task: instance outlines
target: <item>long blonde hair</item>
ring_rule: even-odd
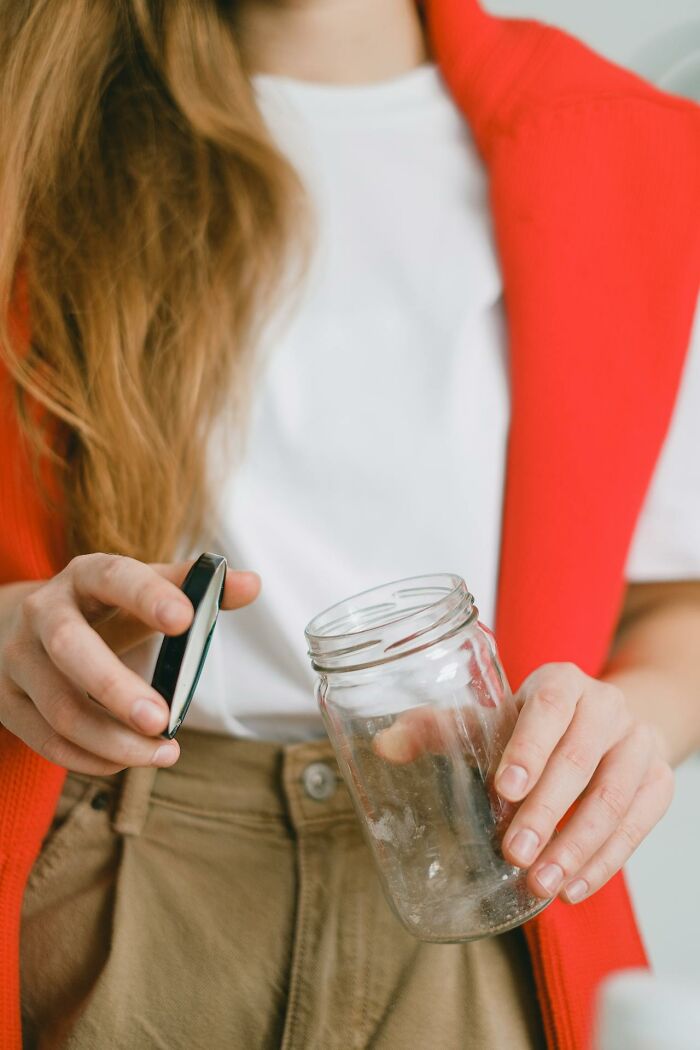
[[[294,172],[268,138],[236,45],[233,4],[208,0],[0,0],[0,353],[16,384],[19,416],[36,449],[55,458],[62,486],[68,553],[113,550],[148,560],[169,559],[184,537],[195,537],[208,508],[206,444],[214,422],[227,405],[243,420],[251,355],[259,323],[283,280],[300,213],[301,191]],[[8,323],[17,275],[22,270],[29,284],[30,346],[14,345]]]

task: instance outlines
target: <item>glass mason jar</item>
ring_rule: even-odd
[[[478,611],[464,581],[459,576],[440,574],[396,581],[352,597],[322,612],[305,629],[312,664],[318,675],[316,694],[325,725],[372,853],[390,906],[406,928],[420,940],[440,942],[466,941],[504,932],[530,919],[549,903],[528,891],[525,872],[503,860],[499,845],[516,807],[497,796],[493,781],[505,745],[514,727],[518,711],[498,658],[493,636],[478,620]]]

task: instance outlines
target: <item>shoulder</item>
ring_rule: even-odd
[[[673,243],[686,258],[690,282],[696,281],[700,264],[700,223],[687,221],[696,213],[700,192],[700,107],[690,100],[672,95],[601,55],[565,31],[533,20],[488,16],[476,0],[437,0],[432,37],[438,62],[458,104],[471,126],[491,174],[492,195],[507,204],[511,217],[539,214],[548,222],[556,215],[558,232],[578,226],[578,240],[586,229],[612,233],[611,217],[626,235],[629,249],[641,249],[645,236],[665,255]]]
[[[561,261],[563,244],[571,256],[571,279],[592,287],[605,279],[615,291],[612,303],[636,295],[648,303],[658,303],[667,292],[665,309],[657,307],[658,347],[675,338],[670,329],[677,328],[677,343],[686,345],[700,281],[700,224],[696,219],[700,188],[700,107],[690,100],[671,95],[601,55],[566,32],[537,22],[496,19],[491,55],[517,55],[517,71],[493,98],[498,98],[482,128],[482,147],[490,165],[492,195],[510,244],[516,228],[537,239],[539,258],[548,250]]]
[[[609,104],[636,105],[651,112],[680,115],[700,131],[700,107],[691,101],[665,92],[635,73],[605,57],[572,35],[560,29],[535,22],[500,19],[495,38],[501,38],[504,48],[522,49],[525,55],[518,73],[504,88],[502,101],[494,117],[502,123],[518,122],[540,113],[558,110],[573,111],[595,104],[602,110]]]
[[[485,149],[509,169],[505,176],[512,190],[512,169],[521,166],[532,173],[531,187],[556,198],[567,209],[570,223],[595,210],[601,223],[609,224],[612,211],[621,228],[626,222],[628,244],[640,247],[645,235],[638,228],[644,222],[660,251],[673,226],[677,226],[677,250],[687,252],[692,280],[697,282],[700,259],[700,224],[688,220],[695,213],[700,195],[700,107],[692,101],[663,91],[634,73],[605,58],[567,32],[537,23],[499,20],[498,35],[513,50],[525,49],[518,73],[501,92],[483,133]]]
[[[700,197],[700,107],[692,101],[666,92],[603,56],[562,30],[537,24],[538,34],[533,38],[533,24],[503,21],[499,31],[514,49],[525,46],[525,56],[518,73],[500,93],[482,133],[484,150],[507,155],[516,152],[539,172],[542,185],[551,189],[555,181],[559,195],[567,196],[566,183],[570,179],[575,189],[603,206],[627,210],[637,222],[640,214],[655,215],[660,223],[674,212],[686,227]],[[697,250],[700,224],[694,223],[695,233],[686,231]]]
[[[649,127],[682,129],[686,148],[700,159],[700,107],[691,101],[664,92],[631,71],[606,58],[569,33],[536,20],[501,17],[488,14],[476,0],[434,0],[428,8],[429,29],[435,56],[455,99],[472,126],[482,151],[488,152],[494,140],[543,121],[552,128],[556,123],[614,125],[626,116],[633,124],[646,123]]]

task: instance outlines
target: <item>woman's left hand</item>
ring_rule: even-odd
[[[656,729],[636,718],[620,689],[615,685],[591,678],[573,664],[549,664],[538,669],[525,681],[516,698],[521,712],[496,774],[495,787],[503,799],[521,804],[503,839],[503,854],[509,862],[529,869],[528,884],[536,895],[549,898],[558,895],[572,904],[585,899],[607,882],[622,866],[669,807],[673,794],[674,778]],[[557,837],[549,841],[557,825],[577,799],[579,804]]]

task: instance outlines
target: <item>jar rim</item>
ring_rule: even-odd
[[[310,620],[305,629],[309,655],[315,670],[347,670],[385,662],[434,643],[472,618],[475,612],[474,600],[461,575],[443,572],[407,577],[367,589],[328,607]],[[422,595],[431,599],[416,601]]]

